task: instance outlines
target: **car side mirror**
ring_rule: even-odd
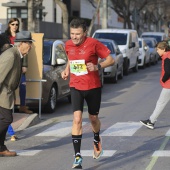
[[[56,65],[61,66],[61,65],[65,65],[66,63],[67,62],[63,59],[57,58],[56,61]]]
[[[135,47],[135,42],[131,42],[129,46],[129,48],[131,48]]]

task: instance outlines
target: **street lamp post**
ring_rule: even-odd
[[[48,12],[43,12],[42,15],[43,13],[44,20],[45,22],[45,16],[46,16]]]

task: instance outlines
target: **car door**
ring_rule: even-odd
[[[57,82],[58,92],[58,96],[59,98],[63,96],[68,95],[69,91],[70,93],[69,82],[69,78],[66,80],[64,80],[61,76],[61,74],[64,70],[68,61],[68,60],[65,50],[65,46],[63,42],[61,41],[55,41],[53,45],[52,60],[52,65],[54,65],[53,75],[55,76],[56,84]],[[64,62],[65,60],[65,64],[59,63],[58,62],[63,60]]]
[[[135,60],[134,53],[134,47],[132,45],[133,41],[132,40],[132,33],[130,32],[128,36],[129,36],[128,50],[129,61],[130,63],[130,68],[134,67],[136,62]]]
[[[123,67],[123,55],[120,50],[117,44],[116,45],[116,41],[114,44],[115,54],[117,56],[118,68],[118,72],[121,72]]]

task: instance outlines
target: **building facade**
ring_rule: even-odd
[[[0,18],[0,23],[2,23],[2,33],[3,31],[3,25],[7,24],[9,18],[16,17],[20,19],[25,27],[22,28],[26,30],[28,19],[28,7],[27,0],[15,0],[15,2],[11,2],[6,0],[1,0],[0,3],[0,9],[1,13]],[[55,0],[43,0],[42,3],[37,5],[37,7],[35,3],[38,1],[33,1],[35,6],[33,10],[33,14],[36,19],[40,21],[53,23],[62,24],[62,11],[60,7],[55,3]],[[96,9],[97,5],[94,1],[84,0],[63,0],[63,2],[67,4],[68,13],[69,17],[69,21],[74,17],[79,17],[88,19],[92,19],[94,13]],[[106,9],[107,15],[107,27],[110,28],[121,28],[123,27],[123,23],[119,20],[117,15],[109,6],[109,1],[107,1],[107,11]],[[102,4],[99,11],[99,15],[96,18],[94,24],[101,28],[101,27],[103,20],[102,13],[103,15],[103,11]]]

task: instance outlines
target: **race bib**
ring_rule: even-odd
[[[85,60],[70,60],[70,72],[73,74],[78,75],[76,76],[88,74],[87,68],[86,67]]]

